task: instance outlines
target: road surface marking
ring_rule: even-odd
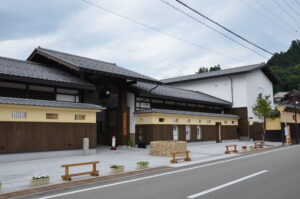
[[[113,183],[105,185],[98,186],[89,188],[81,189],[73,191],[47,196],[41,197],[37,199],[49,199],[72,194],[83,192],[110,187],[123,184],[139,181],[163,176],[182,172],[196,169],[220,164],[229,162],[233,161],[247,158],[251,157],[258,156],[269,153],[274,152],[280,151],[292,148],[298,146],[292,146],[290,147],[277,149],[259,153],[255,154],[249,155],[244,156],[222,161],[210,163],[203,165],[192,167],[187,168],[169,172],[153,175],[145,177],[138,178],[130,180]]]
[[[186,198],[190,199],[193,199],[207,194],[218,190],[226,187],[240,182],[254,177],[262,174],[268,172],[268,170],[264,170],[259,172],[243,177],[238,179],[224,184],[207,190],[191,195]]]

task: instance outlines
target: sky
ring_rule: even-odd
[[[222,69],[257,63],[266,62],[271,55],[254,48],[253,49],[264,56],[258,55],[222,36],[165,4],[160,0],[86,0],[97,5],[147,25],[159,31],[155,31],[118,16],[80,0],[1,0],[0,7],[0,56],[25,60],[35,48],[39,46],[50,49],[78,55],[114,63],[125,68],[159,79],[191,74],[195,73],[199,67],[207,67],[220,64]],[[260,0],[181,0],[197,10],[249,40],[272,52],[286,51],[292,40],[299,38],[300,28],[300,0]],[[188,10],[173,0],[165,0],[188,13],[194,17],[233,38],[239,40],[218,27]],[[167,35],[168,33],[179,39]],[[274,1],[278,3],[281,7],[275,4]]]

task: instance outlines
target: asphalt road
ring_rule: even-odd
[[[240,156],[230,160],[224,160],[204,165],[196,165],[186,168],[179,169],[147,175],[143,175],[89,185],[79,187],[62,191],[51,192],[46,195],[31,196],[27,198],[53,199],[51,198],[62,199],[183,199],[188,198],[211,199],[252,199],[256,198],[265,199],[293,199],[300,198],[300,146],[292,146],[294,147],[283,148],[245,156]]]

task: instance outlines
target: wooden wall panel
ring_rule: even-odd
[[[249,132],[248,123],[248,112],[246,107],[242,108],[234,108],[226,110],[225,111],[226,114],[233,114],[238,115],[240,116],[239,123],[237,131],[239,136],[248,136],[248,130]]]
[[[78,149],[82,149],[82,141],[84,137],[90,138],[90,148],[96,148],[96,124],[78,123],[51,123],[17,122],[0,122],[0,153],[12,153],[29,152],[44,151],[65,150]]]
[[[222,134],[222,138],[223,140],[230,139],[239,139],[238,133],[237,132],[237,128],[239,127],[235,126],[222,126],[221,128]]]

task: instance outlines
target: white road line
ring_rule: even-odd
[[[174,171],[158,174],[145,177],[138,178],[130,180],[104,185],[83,189],[57,194],[43,197],[37,198],[40,199],[49,199],[77,193],[83,192],[110,187],[123,184],[139,181],[153,178],[163,176],[181,172],[192,170],[196,169],[224,163],[233,161],[261,155],[274,152],[285,150],[294,147],[298,147],[296,146],[292,146],[290,147],[277,149],[259,153],[245,156],[243,156],[227,160],[225,160],[217,162],[210,163],[203,165],[196,166]]]
[[[226,187],[240,182],[254,177],[262,174],[268,172],[268,170],[264,170],[259,172],[243,177],[238,179],[224,184],[207,190],[200,192],[196,194],[191,195],[186,198],[190,199],[193,199],[207,194],[218,190]]]

